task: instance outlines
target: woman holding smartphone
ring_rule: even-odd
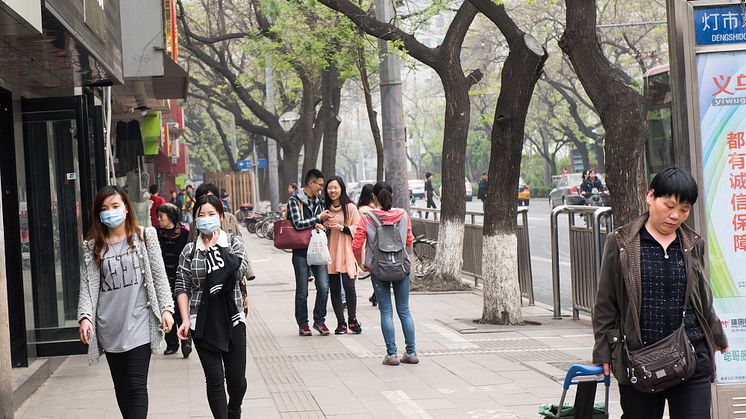
[[[118,186],[104,186],[97,194],[94,202],[92,226],[83,245],[85,265],[85,274],[81,279],[78,310],[80,341],[88,346],[89,364],[97,363],[101,354],[105,353],[110,370],[120,411],[124,418],[146,418],[148,409],[147,378],[151,354],[158,353],[164,335],[173,325],[173,301],[156,232],[153,227],[143,228],[136,223],[129,198]]]

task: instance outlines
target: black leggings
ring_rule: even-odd
[[[122,353],[116,353],[106,352],[106,357],[113,380],[117,402],[121,413],[124,419],[138,419],[147,417],[148,407],[148,399],[147,380],[151,353],[150,342]]]
[[[244,323],[240,323],[233,328],[228,352],[219,351],[199,339],[194,339],[195,346],[206,377],[206,391],[209,404],[213,417],[217,419],[240,418],[242,400],[247,389],[246,370],[246,327]],[[226,384],[229,400],[226,398]]]
[[[350,278],[348,274],[344,273],[340,273],[338,274],[329,274],[329,286],[332,304],[338,323],[345,322],[344,312],[344,308],[341,290],[342,286],[344,287],[346,301],[348,310],[349,320],[356,320],[356,312],[357,298],[354,278]]]

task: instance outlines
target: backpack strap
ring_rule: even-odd
[[[368,217],[376,226],[378,228],[382,227],[382,222],[380,218],[372,211],[370,211],[365,214],[368,216]]]

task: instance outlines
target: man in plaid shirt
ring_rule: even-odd
[[[288,216],[296,230],[303,230],[313,228],[324,230],[323,224],[330,216],[329,211],[325,209],[324,202],[320,195],[324,185],[323,173],[316,169],[312,169],[305,176],[303,189],[296,191],[290,198],[288,202]],[[299,335],[308,337],[312,334],[308,325],[308,310],[307,306],[309,273],[309,268],[306,257],[307,249],[301,249],[292,251],[292,260],[296,281],[295,304],[295,315],[299,330]],[[314,266],[309,267],[315,276],[316,295],[315,304],[313,312],[314,328],[322,335],[326,336],[330,334],[325,322],[329,289],[329,282],[327,266]]]

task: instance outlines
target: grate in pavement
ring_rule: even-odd
[[[501,353],[500,356],[508,361],[517,362],[523,362],[538,361],[549,362],[568,361],[577,359],[577,357],[558,350],[549,349],[544,351],[527,351],[507,353]]]
[[[486,340],[473,342],[481,348],[488,349],[500,349],[521,350],[525,349],[529,350],[534,349],[549,349],[549,346],[539,341],[532,339],[524,339],[520,340],[516,339],[492,339],[490,340]]]
[[[332,361],[349,360],[360,359],[353,354],[348,352],[346,353],[332,353],[310,354],[287,355],[279,356],[281,355],[261,356],[256,357],[268,362],[281,362],[285,361],[294,362],[306,362],[321,361],[325,362]]]
[[[274,336],[256,311],[255,306],[251,306],[247,318],[247,328],[249,349],[255,358],[257,366],[267,386],[275,405],[283,418],[310,418],[323,417],[322,411],[303,381],[294,368],[288,356],[284,355]]]

